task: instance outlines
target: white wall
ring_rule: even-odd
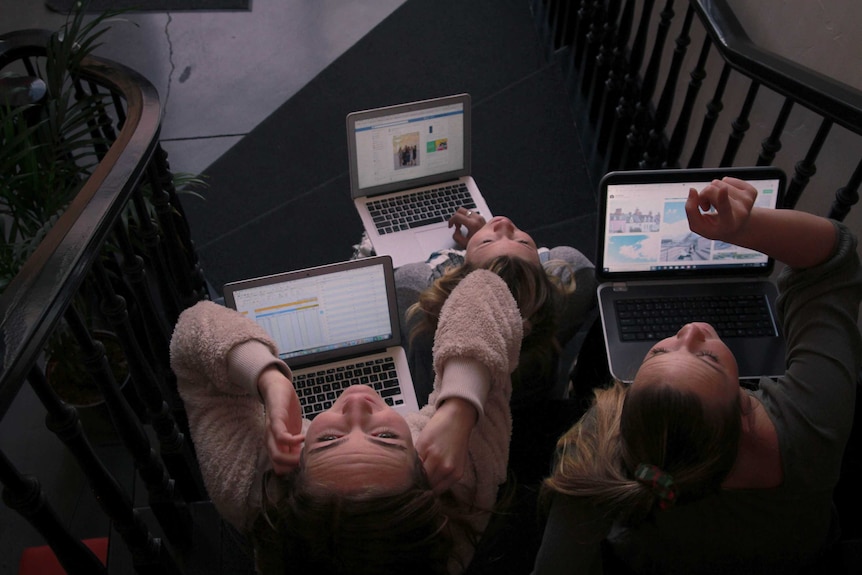
[[[858,0],[726,0],[753,42],[762,47],[862,91],[862,3]],[[825,215],[831,197],[826,198],[846,180],[862,156],[862,139],[852,136],[841,128],[834,127],[831,136],[838,139],[823,150],[817,162],[817,175],[815,183],[829,194],[806,193],[796,208]],[[795,145],[804,150],[819,125],[807,122],[805,117],[797,117],[788,127],[788,145]],[[856,204],[845,222],[862,236],[862,204]]]

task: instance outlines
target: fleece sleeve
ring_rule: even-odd
[[[232,310],[205,300],[184,311],[177,322],[171,341],[171,363],[188,416],[191,434],[208,494],[223,517],[240,530],[247,529],[260,508],[260,491],[261,475],[269,464],[264,442],[265,418],[256,386],[258,374],[269,365],[277,365],[289,378],[290,370],[277,358],[275,345],[258,324]]]
[[[452,493],[466,511],[487,511],[494,508],[499,486],[506,481],[512,422],[509,403],[511,396],[511,372],[516,368],[523,334],[522,319],[515,301],[504,282],[495,274],[486,270],[477,270],[470,274],[452,291],[442,309],[434,344],[435,388],[426,411],[452,397],[463,398],[475,406],[479,415],[469,441],[469,463],[463,477],[452,489]],[[488,515],[480,512],[472,521],[474,528],[480,531],[484,529]],[[461,548],[458,553],[466,558],[468,552]]]

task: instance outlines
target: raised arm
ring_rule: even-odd
[[[489,498],[493,504],[497,485],[505,481],[511,426],[511,417],[508,404],[511,394],[510,373],[516,368],[523,330],[519,309],[505,283],[495,274],[486,270],[478,270],[468,275],[450,295],[442,308],[434,345],[435,389],[429,400],[437,409],[421,433],[416,445],[432,483],[438,491],[446,489],[464,477],[475,475],[480,498]],[[472,456],[474,464],[470,470],[468,458]]]
[[[236,527],[243,529],[248,527],[260,504],[260,475],[268,463],[265,434],[266,422],[262,397],[267,397],[266,384],[269,380],[289,381],[290,370],[277,358],[275,345],[263,329],[254,322],[227,308],[205,300],[184,311],[177,322],[171,341],[171,366],[177,377],[178,387],[188,415],[192,438],[208,493],[221,514]]]
[[[794,268],[807,268],[826,261],[833,253],[836,243],[836,233],[833,224],[825,218],[804,212],[784,209],[773,210],[754,207],[757,190],[747,182],[735,178],[727,177],[720,180],[715,180],[700,191],[691,189],[685,206],[691,230],[706,238],[725,241],[764,253]]]

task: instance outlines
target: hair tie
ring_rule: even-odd
[[[677,498],[677,488],[671,475],[661,470],[658,466],[642,463],[637,468],[634,475],[638,482],[650,488],[654,494],[659,500],[659,506],[661,510],[665,510],[674,505]]]

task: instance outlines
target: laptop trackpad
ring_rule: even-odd
[[[444,226],[442,227],[416,232],[416,239],[426,257],[433,252],[438,251],[442,249],[455,248],[459,247],[452,238],[452,234],[454,230]]]

